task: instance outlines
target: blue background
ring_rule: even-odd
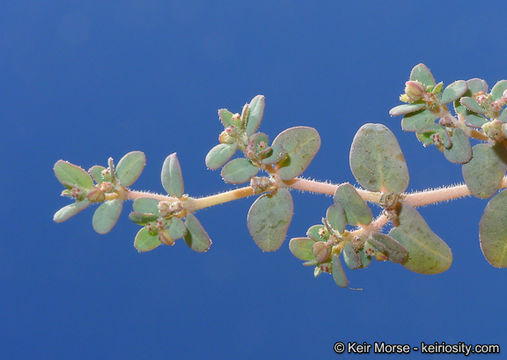
[[[259,93],[266,95],[267,105],[261,130],[275,137],[282,129],[300,124],[317,128],[322,136],[322,148],[304,176],[335,182],[355,182],[348,167],[348,150],[354,134],[366,121],[387,124],[398,137],[411,171],[410,191],[462,182],[460,166],[449,164],[435,148],[424,149],[413,134],[401,132],[399,118],[390,118],[387,111],[396,104],[413,65],[426,62],[439,82],[482,77],[491,85],[505,76],[505,1],[475,2],[316,1],[160,1],[154,0],[98,1],[40,1],[18,0],[0,4],[0,80],[2,225],[0,248],[0,347],[3,359],[87,359],[246,358],[357,358],[336,355],[331,348],[335,341],[382,341],[418,345],[420,341],[435,342],[499,343],[507,353],[505,330],[506,272],[490,266],[480,252],[477,223],[487,202],[472,198],[420,209],[429,224],[453,248],[454,265],[444,274],[429,276],[415,274],[396,264],[375,262],[366,270],[347,272],[352,286],[365,288],[361,293],[337,288],[327,274],[314,280],[312,271],[291,255],[286,242],[278,253],[263,254],[248,235],[245,218],[253,197],[201,211],[197,215],[215,243],[207,254],[193,253],[182,242],[141,255],[131,246],[138,227],[127,220],[130,203],[112,233],[101,237],[92,230],[90,209],[62,224],[52,223],[52,213],[69,202],[58,196],[62,188],[51,171],[55,161],[62,158],[87,168],[132,150],[144,150],[149,162],[134,188],[162,192],[159,171],[165,157],[176,150],[182,165],[187,193],[197,197],[233,188],[222,182],[218,172],[206,170],[203,159],[222,129],[215,112],[221,106],[239,112],[243,104]],[[295,215],[287,237],[302,236],[308,227],[319,222],[332,198],[326,196],[295,193]],[[422,355],[413,353],[405,358],[418,359]],[[489,355],[487,359],[499,359],[503,355]]]

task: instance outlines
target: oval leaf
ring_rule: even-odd
[[[143,213],[149,213],[154,214],[158,216],[159,214],[158,205],[159,201],[155,199],[151,198],[139,198],[135,200],[133,204],[133,208],[134,212]]]
[[[142,172],[146,163],[146,157],[144,153],[140,151],[132,151],[123,156],[120,160],[116,167],[116,175],[119,180],[121,185],[127,187],[131,185],[135,182]]]
[[[472,112],[476,113],[480,113],[482,114],[486,113],[486,110],[479,104],[475,98],[471,97],[462,97],[460,100],[461,105],[465,106],[465,108]]]
[[[472,95],[478,92],[482,91],[485,93],[489,92],[488,91],[488,85],[485,80],[477,78],[472,78],[474,79],[467,80],[467,84],[470,94]]]
[[[197,252],[204,252],[208,251],[210,247],[212,242],[207,233],[199,221],[192,213],[187,213],[185,220],[185,227],[188,229],[184,237],[186,244],[193,250]]]
[[[449,148],[445,147],[443,152],[445,157],[451,162],[461,164],[466,163],[471,160],[472,154],[472,148],[470,144],[470,140],[462,129],[456,128],[450,138],[451,140],[451,145]]]
[[[329,235],[330,235],[328,231],[326,231],[324,236],[320,236],[320,230],[326,226],[322,225],[318,224],[320,225],[314,225],[310,227],[306,233],[306,235],[315,241],[326,241],[329,239]]]
[[[402,119],[401,124],[403,130],[410,132],[419,132],[424,130],[434,124],[436,117],[430,110],[425,109],[416,112],[405,115]]]
[[[507,267],[507,190],[503,190],[503,191],[491,199],[486,207],[483,215],[480,221],[479,226],[480,243],[481,249],[488,262],[494,267],[503,268]]]
[[[413,68],[410,75],[410,80],[414,81],[418,81],[425,85],[426,86],[432,86],[436,85],[436,83],[432,74],[427,66],[421,63],[420,63]]]
[[[187,229],[184,223],[180,218],[174,217],[173,217],[170,222],[169,228],[169,232],[172,239],[176,240],[184,237],[187,231]]]
[[[92,224],[95,231],[100,234],[106,234],[113,228],[117,221],[120,215],[122,210],[123,202],[121,199],[115,199],[113,200],[105,201],[97,208],[93,216],[92,220]]]
[[[212,170],[215,170],[221,167],[233,156],[237,149],[237,143],[233,143],[231,144],[219,144],[214,147],[210,150],[206,156],[205,162],[207,167]]]
[[[183,195],[184,191],[184,187],[181,169],[181,167],[176,153],[171,153],[165,160],[162,167],[161,176],[161,181],[164,188],[169,195],[174,196],[179,198]]]
[[[259,127],[262,120],[265,106],[265,97],[262,95],[256,95],[251,101],[249,105],[249,114],[247,123],[246,128],[246,132],[248,136],[256,132]]]
[[[233,113],[226,109],[219,109],[218,112],[219,118],[225,128],[226,128],[232,125],[232,119]]]
[[[470,113],[467,109],[463,115],[464,120],[465,124],[469,127],[476,128],[481,128],[483,124],[484,124],[488,121],[484,117],[471,112]]]
[[[344,232],[346,225],[346,218],[344,209],[339,203],[335,203],[328,208],[326,214],[326,218],[328,223],[333,229],[338,231],[340,234]]]
[[[88,171],[89,174],[97,184],[99,184],[106,180],[103,178],[102,173],[105,169],[105,167],[97,165],[93,165]]]
[[[494,101],[499,100],[503,95],[503,93],[506,89],[507,91],[507,80],[500,80],[494,85],[491,91],[492,100]]]
[[[422,103],[418,104],[404,104],[397,106],[393,108],[389,111],[390,116],[398,116],[412,113],[420,110],[426,107],[426,104]]]
[[[255,176],[259,172],[259,168],[253,165],[248,159],[244,158],[238,158],[232,160],[224,166],[221,172],[221,175],[224,181],[233,184],[240,184],[248,181],[251,177]]]
[[[452,101],[454,101],[462,96],[467,92],[468,88],[467,84],[468,83],[463,80],[459,80],[452,83],[445,88],[442,95],[441,100],[440,99],[441,104],[446,104]]]
[[[381,124],[365,124],[359,129],[354,138],[351,146],[349,159],[352,172],[358,183],[368,190],[377,192],[380,191],[386,193],[390,192],[401,193],[407,189],[409,181],[409,174],[405,159],[395,136],[387,127]]]
[[[283,151],[277,150],[276,154],[284,152],[288,155],[288,158],[281,163],[278,172],[282,180],[289,180],[298,176],[306,169],[316,154],[320,147],[321,141],[319,134],[315,128],[301,126],[297,127],[293,127],[285,130],[278,135],[273,142],[273,152],[279,148]]]
[[[154,221],[159,217],[156,215],[151,213],[147,213],[131,212],[129,215],[129,219],[136,224],[141,225],[145,225],[149,222]]]
[[[504,146],[500,144],[493,146],[486,144],[478,144],[473,147],[473,156],[471,160],[462,166],[462,171],[465,182],[467,186],[473,195],[479,198],[489,198],[499,189],[502,179],[507,169],[507,152]]]
[[[293,201],[290,193],[287,189],[283,188],[271,194],[265,194],[261,196],[253,203],[248,212],[247,221],[248,230],[258,247],[265,251],[270,252],[278,250],[285,239],[286,233],[293,215]]]
[[[446,271],[450,266],[452,262],[452,252],[445,242],[432,231],[417,210],[405,204],[402,207],[398,219],[401,224],[390,231],[389,235],[399,242],[408,252],[408,257],[407,261],[403,263],[403,266],[412,271],[424,274],[437,274]]]
[[[406,248],[393,238],[387,235],[379,233],[374,233],[368,241],[371,243],[373,241],[382,244],[383,250],[378,249],[385,254],[391,262],[398,263],[403,263],[407,260],[408,256],[408,252]],[[372,243],[373,247],[377,247],[375,243]]]
[[[342,266],[338,255],[333,255],[332,258],[332,272],[333,278],[336,284],[340,287],[348,287],[348,280]]]
[[[372,214],[370,209],[364,200],[360,196],[356,190],[351,184],[345,183],[338,186],[334,196],[335,203],[339,203],[344,209],[348,224],[355,226],[356,225],[367,225],[371,223],[372,219]]]
[[[361,264],[361,260],[359,256],[354,250],[351,245],[350,242],[347,242],[344,247],[342,252],[345,263],[350,269],[354,270],[362,267]]]
[[[79,166],[75,165],[63,160],[60,160],[55,163],[54,167],[54,171],[55,175],[60,182],[65,186],[76,187],[78,188],[89,189],[93,187],[93,181],[89,174]]]
[[[60,223],[65,221],[69,219],[71,217],[90,206],[91,202],[87,200],[82,200],[84,201],[79,201],[68,205],[58,210],[54,215],[53,219],[56,223]]]
[[[139,230],[135,237],[134,246],[139,252],[143,252],[150,251],[162,244],[158,239],[158,236],[150,234],[147,229],[143,227],[143,228]]]
[[[312,250],[313,246],[316,242],[312,239],[308,238],[292,238],[289,243],[289,248],[292,254],[296,257],[301,260],[307,261],[314,260],[314,256]]]

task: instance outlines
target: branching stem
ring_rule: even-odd
[[[469,190],[463,183],[458,185],[450,186],[410,193],[403,195],[403,202],[414,207],[418,207],[461,198],[472,195]],[[185,208],[190,211],[194,211],[254,195],[254,190],[249,186],[244,187],[200,198],[185,198]],[[298,190],[334,196],[336,189],[339,185],[300,178],[297,178],[284,183],[290,188]],[[172,197],[143,191],[128,190],[127,199],[150,198],[169,201],[174,200]],[[365,201],[378,203],[380,199],[381,193],[368,191],[361,189],[356,190]],[[507,188],[507,175],[501,183],[500,188]]]

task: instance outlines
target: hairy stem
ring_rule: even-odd
[[[468,188],[463,184],[458,185],[443,187],[437,189],[427,190],[405,194],[402,196],[403,202],[414,207],[418,207],[470,196],[471,194]],[[254,190],[249,186],[217,194],[199,198],[188,198],[184,199],[186,209],[190,211],[194,211],[254,195]],[[284,182],[288,188],[315,193],[330,195],[334,195],[336,189],[339,185],[299,178]],[[148,198],[169,201],[174,200],[173,197],[141,191],[128,190],[127,195],[127,199]],[[361,189],[356,190],[365,201],[378,203],[382,194]],[[507,176],[503,178],[500,188],[507,188]]]

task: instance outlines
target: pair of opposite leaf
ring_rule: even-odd
[[[211,149],[208,153],[205,160],[207,167],[213,170],[223,167],[221,173],[222,178],[228,183],[237,184],[244,183],[250,180],[255,192],[272,191],[259,197],[252,205],[248,213],[247,220],[248,229],[256,244],[264,251],[277,251],[285,240],[287,230],[293,215],[293,202],[291,194],[284,186],[283,181],[288,181],[300,175],[308,166],[320,147],[321,141],[319,134],[314,128],[301,126],[289,128],[280,133],[269,146],[267,136],[263,133],[257,132],[263,117],[265,105],[265,97],[257,94],[243,109],[242,114],[234,114],[226,109],[219,109],[218,114],[225,129],[219,137],[220,143]],[[264,182],[269,188],[255,186],[255,176],[262,170],[266,171],[269,178]],[[243,157],[230,160],[237,150],[243,151]]]
[[[319,226],[320,235],[316,237],[314,227],[307,232],[308,238],[296,238],[291,240],[290,249],[295,256],[306,261],[306,265],[317,265],[315,274],[318,275],[321,271],[330,272],[338,286],[347,288],[348,282],[339,259],[340,253],[349,269],[358,269],[368,266],[373,255],[379,260],[389,260],[401,264],[410,270],[425,274],[436,274],[448,269],[452,261],[452,254],[448,246],[431,230],[417,210],[402,202],[391,204],[379,203],[388,210],[394,210],[395,225],[388,234],[368,230],[355,232],[345,230],[347,225],[368,229],[372,221],[372,214],[370,209],[352,185],[344,184],[338,186],[334,196],[334,204],[329,208],[323,221],[325,226]],[[405,160],[394,134],[382,124],[364,124],[355,135],[350,152],[350,166],[353,174],[359,184],[367,190],[397,199],[408,188],[409,176]],[[322,247],[318,241],[325,241],[329,251],[318,259],[318,252]]]
[[[498,191],[507,170],[507,107],[507,80],[499,80],[488,94],[488,84],[482,79],[459,80],[449,85],[442,91],[442,82],[437,85],[430,70],[422,63],[412,69],[409,80],[406,84],[406,92],[400,98],[408,104],[398,106],[390,110],[391,116],[403,115],[401,124],[403,130],[415,133],[424,146],[435,145],[450,162],[463,164],[462,171],[464,180],[473,195],[479,198],[490,198]],[[478,129],[489,139],[488,143],[479,143],[472,147],[469,138],[470,134]],[[452,102],[458,119],[450,116],[446,105]],[[434,122],[440,117],[439,123]]]

